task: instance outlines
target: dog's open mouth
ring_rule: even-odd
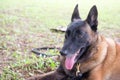
[[[66,56],[65,63],[65,65],[66,69],[71,70],[72,69],[74,65],[77,61],[82,55],[84,50],[84,48],[79,49],[76,53],[75,53],[70,56]]]

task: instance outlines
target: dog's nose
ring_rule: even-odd
[[[60,53],[62,56],[66,56],[67,55],[67,51],[62,51],[61,49]]]

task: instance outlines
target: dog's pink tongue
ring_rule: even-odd
[[[77,54],[72,55],[74,56],[69,57],[67,56],[65,61],[65,65],[66,69],[71,70],[73,68],[75,61],[75,57],[76,59]]]

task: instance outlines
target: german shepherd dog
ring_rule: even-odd
[[[78,9],[78,5],[75,6],[77,7],[75,7],[72,15],[71,22],[68,27],[65,34],[65,39],[64,44],[60,52],[61,56],[60,57],[60,65],[56,70],[42,75],[29,78],[28,80],[120,80],[120,43],[111,39],[105,37],[99,34],[98,34],[97,30],[98,24],[98,12],[96,6],[94,6],[91,8],[87,17],[86,20],[82,20],[80,17]]]

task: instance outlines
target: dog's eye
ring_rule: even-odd
[[[83,32],[77,30],[77,32],[76,30],[77,36],[75,37],[79,38],[82,38],[83,36]]]

